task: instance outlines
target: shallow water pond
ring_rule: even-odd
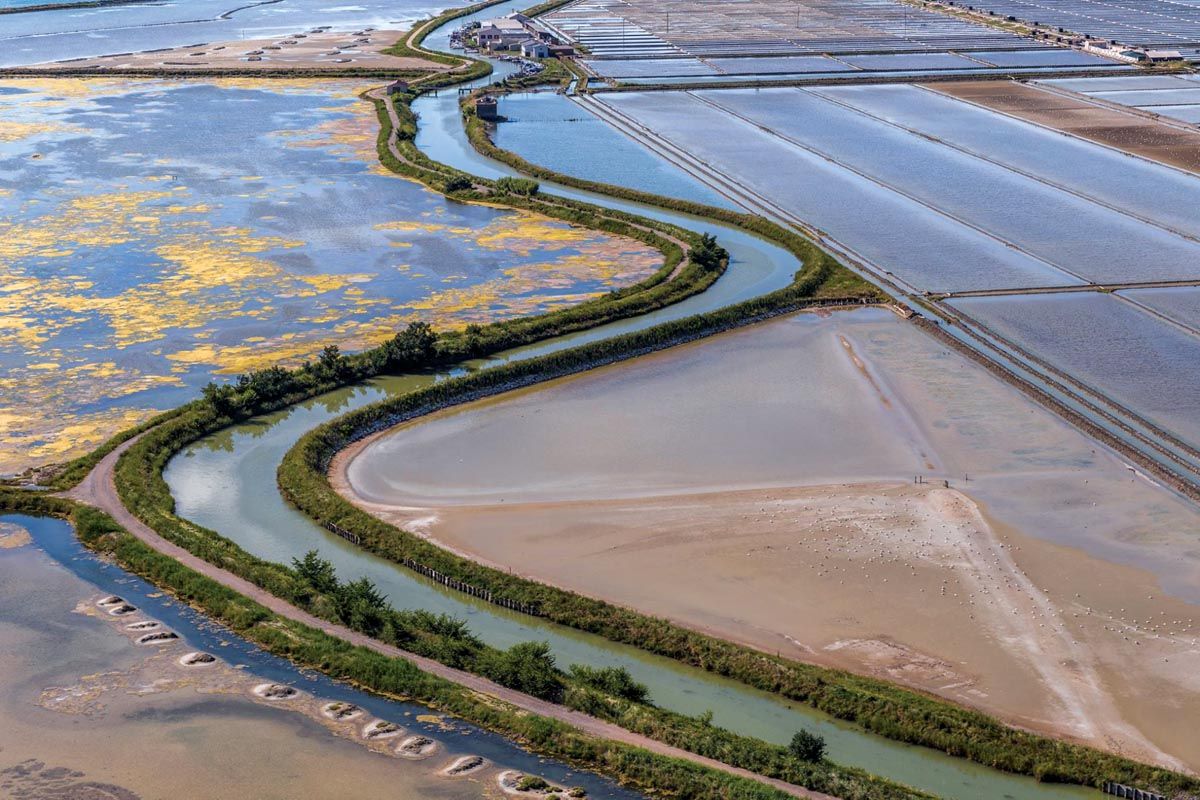
[[[372,106],[356,97],[363,85],[345,82],[46,80],[0,82],[0,420],[6,422],[0,471],[76,455],[149,412],[183,402],[213,377],[276,363],[297,363],[332,342],[354,350],[380,341],[415,318],[444,328],[550,310],[640,279],[661,265],[661,254],[643,244],[523,213],[459,204],[381,170],[375,155],[376,122]]]

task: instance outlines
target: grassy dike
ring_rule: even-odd
[[[747,778],[743,778],[582,733],[561,722],[525,712],[493,698],[486,698],[458,685],[419,670],[409,662],[355,646],[310,627],[279,617],[260,605],[199,574],[140,542],[100,511],[45,494],[0,490],[0,512],[62,517],[71,522],[84,545],[161,588],[269,652],[385,697],[418,702],[513,739],[539,754],[608,776],[629,788],[652,796],[696,798],[706,800],[781,800],[789,795]]]

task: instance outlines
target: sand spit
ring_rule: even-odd
[[[353,704],[342,702],[332,702],[323,706],[321,710],[326,717],[332,720],[339,721],[348,721],[356,719],[362,716],[365,712],[360,708]]]
[[[504,770],[497,775],[497,784],[502,792],[509,796],[538,798],[552,795],[559,797],[581,798],[586,796],[586,792],[581,788],[567,789],[549,782],[538,776],[533,776],[513,770]]]
[[[0,550],[7,549],[15,549],[26,545],[32,542],[32,538],[29,532],[22,527],[12,523],[4,522],[0,522]]]
[[[995,714],[1013,724],[1178,768],[1200,769],[1200,746],[1192,721],[1200,716],[1200,611],[1161,590],[1160,578],[1186,588],[1194,567],[1195,508],[1128,472],[1118,458],[962,358],[899,321],[844,315],[820,325],[787,319],[543,387],[542,391],[476,404],[400,428],[342,454],[330,468],[335,487],[364,509],[475,560],[639,610],[770,652],[892,680]],[[648,422],[626,412],[632,403],[647,410]],[[364,495],[355,470],[372,474]],[[536,444],[537,462],[522,456]]]
[[[237,40],[116,55],[44,63],[28,68],[41,71],[112,70],[148,70],[186,73],[199,71],[264,72],[283,69],[313,71],[361,69],[418,70],[439,71],[449,69],[446,65],[417,58],[391,56],[381,52],[396,43],[403,32],[394,30],[373,30],[354,33],[310,30],[305,32],[265,39]]]
[[[200,667],[211,666],[217,663],[216,657],[209,653],[197,651],[193,651],[183,655],[178,659],[178,663],[182,666],[189,667]]]

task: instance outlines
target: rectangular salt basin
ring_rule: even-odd
[[[566,96],[556,93],[540,92],[508,96],[504,102],[510,121],[496,127],[494,137],[498,146],[512,151],[533,163],[580,178],[618,185],[671,197],[738,210],[736,205],[670,162],[645,148],[642,144],[618,131]]]
[[[925,290],[950,291],[996,287],[1051,286],[1081,282],[990,237],[820,157],[708,105],[686,93],[627,93],[597,95],[603,103],[654,131],[719,172],[771,200],[866,260]]]
[[[685,59],[639,59],[587,60],[582,63],[600,75],[616,78],[639,77],[668,77],[715,75],[717,71],[697,59],[687,58]]]
[[[850,55],[838,56],[838,60],[864,70],[915,70],[938,69],[962,69],[983,66],[972,60],[949,53],[917,53],[913,54]]]
[[[1118,294],[1154,310],[1187,327],[1200,331],[1200,287],[1176,287],[1168,288],[1125,290]]]
[[[706,60],[725,74],[752,75],[834,72],[853,72],[854,68],[823,56],[806,56],[788,57],[711,58]]]
[[[997,51],[974,51],[967,53],[969,57],[987,62],[999,67],[1077,66],[1085,67],[1110,65],[1114,62],[1089,54],[1067,49],[1047,50]]]
[[[1046,79],[1037,82],[1052,87],[1086,94],[1103,91],[1144,90],[1192,88],[1189,83],[1176,76],[1123,76],[1113,77]]]
[[[995,113],[928,88],[909,85],[892,84],[810,88],[806,91],[853,107],[894,124],[899,125],[1116,207],[1175,231],[1200,238],[1200,214],[1195,213],[1195,198],[1200,197],[1200,177],[1123,153],[1037,125]]]
[[[1200,336],[1192,335],[1114,295],[1098,293],[1057,294],[955,299],[950,304],[1099,392],[1195,446],[1200,444]]]
[[[1200,123],[1200,104],[1195,105],[1173,106],[1141,106],[1143,110],[1185,122],[1194,123]]]
[[[1146,224],[1142,220],[1047,184],[1033,176],[1019,173],[840,106],[807,91],[792,89],[708,90],[695,92],[703,100],[773,131],[783,138],[879,183],[959,222],[989,235],[1062,271],[1064,284],[1068,275],[1093,281],[1185,279],[1200,276],[1200,242]],[[1137,252],[1137,259],[1120,256]],[[1081,170],[1093,166],[1083,160]]]
[[[1092,97],[1131,106],[1167,105],[1174,104],[1180,105],[1200,103],[1200,86],[1190,88],[1176,89],[1162,89],[1143,91],[1102,91],[1089,93]]]

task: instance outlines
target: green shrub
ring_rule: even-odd
[[[805,730],[800,730],[793,737],[788,748],[790,753],[800,760],[813,763],[821,761],[825,756],[826,743],[823,737]]]

